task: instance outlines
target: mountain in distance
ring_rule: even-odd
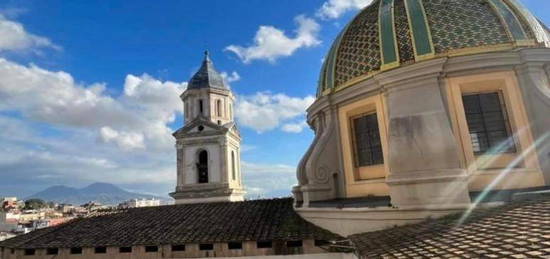
[[[168,202],[168,198],[144,194],[129,192],[118,187],[112,184],[104,183],[94,183],[83,188],[75,188],[62,185],[53,186],[25,198],[25,199],[38,198],[47,201],[51,201],[61,203],[77,205],[81,205],[91,201],[98,202],[107,205],[116,205],[122,202],[132,199],[158,199],[165,203]]]

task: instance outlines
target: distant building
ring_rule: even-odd
[[[0,197],[0,202],[17,202],[17,197],[2,197],[1,199]]]
[[[0,209],[6,210],[15,209],[19,207],[19,205],[18,201],[16,197],[2,197],[4,198],[0,198]]]
[[[118,207],[121,208],[132,208],[147,207],[160,206],[160,200],[156,199],[152,198],[154,199],[132,199],[119,204]]]
[[[110,207],[106,205],[104,205],[100,203],[92,201],[89,202],[82,205],[80,206],[89,212],[100,210],[110,209]]]
[[[17,227],[19,218],[19,214],[11,212],[5,211],[0,211],[0,232],[7,232],[15,230]]]
[[[62,213],[66,214],[75,212],[75,206],[74,206],[70,204],[61,204],[57,206]]]

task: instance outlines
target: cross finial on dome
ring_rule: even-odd
[[[204,51],[205,60],[209,61],[210,60],[209,55],[209,51],[207,50]]]

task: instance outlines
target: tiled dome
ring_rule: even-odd
[[[337,38],[325,60],[319,82],[318,97],[337,89],[352,85],[380,72],[424,60],[446,56],[457,56],[527,47],[550,47],[550,31],[516,0],[375,0],[372,4],[363,9],[345,28]]]

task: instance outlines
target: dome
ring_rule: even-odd
[[[318,96],[352,85],[383,71],[433,58],[459,56],[529,47],[550,47],[550,33],[546,27],[516,0],[376,0],[361,11],[345,28],[336,39],[324,62],[319,81]]]

